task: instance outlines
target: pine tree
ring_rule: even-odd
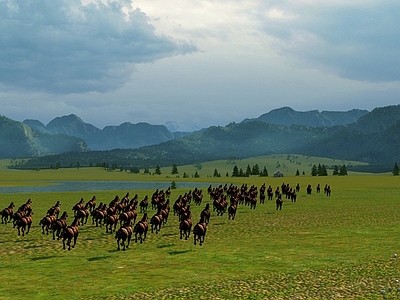
[[[234,168],[233,166],[232,177],[239,177],[239,170],[237,166],[235,164]]]
[[[171,189],[176,189],[177,187],[175,181],[172,181],[171,185]]]
[[[393,175],[398,176],[400,173],[399,167],[397,163],[398,162],[396,162],[393,169]]]
[[[348,175],[347,173],[347,169],[346,165],[344,165],[340,168],[339,175],[341,176]]]
[[[197,171],[196,171],[194,175],[194,178],[199,178],[200,177]]]
[[[300,173],[298,169],[297,168],[296,173],[295,175],[298,176],[300,175]]]
[[[267,177],[268,177],[269,173],[268,175],[268,171],[266,167],[264,166],[263,170],[261,171],[260,176]]]
[[[320,173],[317,175],[322,176],[326,176],[328,175],[327,170],[325,165],[324,164],[321,166]]]
[[[217,169],[215,169],[213,175],[213,177],[220,177]]]
[[[177,165],[175,164],[173,164],[171,172],[172,176],[173,175],[180,173],[178,171]]]
[[[157,165],[155,170],[155,174],[160,175],[161,175],[161,172],[160,167],[161,166]]]
[[[317,176],[318,174],[317,167],[315,164],[312,166],[311,175],[313,176]]]
[[[246,171],[245,176],[248,177],[250,176],[252,172],[251,169],[251,168],[249,164],[246,169]]]
[[[251,175],[260,175],[260,170],[258,164],[254,164],[256,165],[253,165],[251,173]]]
[[[334,168],[332,175],[339,175],[339,169],[337,165],[335,165]]]

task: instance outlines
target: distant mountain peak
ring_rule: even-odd
[[[289,107],[286,106],[281,108],[275,109],[258,117],[257,119],[264,122],[272,124],[289,126],[296,125],[301,125],[315,127],[329,127],[339,125],[345,125],[353,123],[369,112],[367,110],[353,109],[349,111],[345,111],[341,112],[337,111],[325,111],[319,112],[318,110],[302,111],[296,111]]]

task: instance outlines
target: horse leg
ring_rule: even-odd
[[[75,247],[78,236],[78,233],[74,235],[74,242],[72,246],[73,249]]]
[[[120,250],[120,238],[118,238],[117,241],[117,250]]]

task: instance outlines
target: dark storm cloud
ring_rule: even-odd
[[[0,2],[0,83],[13,89],[31,91],[40,91],[65,94],[95,91],[102,92],[114,90],[124,84],[129,78],[133,69],[133,64],[151,62],[164,57],[196,51],[196,47],[188,43],[175,41],[165,36],[156,35],[154,27],[148,22],[146,14],[139,9],[131,10],[128,15],[122,4],[115,2],[82,5],[80,1],[74,0],[55,1],[43,0],[38,1],[20,0]]]

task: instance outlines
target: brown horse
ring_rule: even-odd
[[[94,210],[96,206],[96,196],[93,196],[91,200],[90,199],[88,203],[89,209],[90,212],[94,211]]]
[[[47,215],[55,215],[57,219],[59,217],[60,207],[61,205],[60,201],[57,201],[55,205],[50,208],[47,212]]]
[[[234,220],[235,218],[236,213],[237,209],[237,205],[233,203],[229,206],[228,211],[228,217],[229,221],[230,219]]]
[[[160,230],[163,223],[163,216],[160,209],[159,209],[157,213],[151,217],[150,221],[151,227],[151,231],[152,233],[155,231],[157,235]]]
[[[133,209],[126,212],[121,213],[119,216],[120,226],[121,226],[126,223],[128,223],[130,222],[134,224],[136,223],[137,213],[136,209]]]
[[[33,212],[31,209],[26,215],[19,220],[18,221],[16,226],[17,226],[18,231],[18,235],[21,235],[21,231],[23,237],[25,235],[25,231],[27,228],[26,234],[28,234],[29,233],[32,222],[32,218]]]
[[[146,195],[143,200],[140,201],[139,205],[140,209],[140,213],[143,213],[147,211],[149,202],[148,201],[148,196]]]
[[[107,215],[107,211],[106,204],[104,204],[100,203],[98,207],[91,213],[92,217],[92,222],[93,226],[96,222],[96,227],[100,226],[101,227],[105,221],[105,219]]]
[[[76,215],[78,211],[84,208],[84,200],[82,197],[79,202],[74,205],[72,209],[74,212],[74,216]]]
[[[52,224],[51,231],[52,229],[53,236],[53,240],[55,240],[55,235],[57,235],[57,238],[59,241],[61,232],[67,227],[66,219],[68,216],[67,212],[65,211],[64,211],[60,218],[59,218],[54,222]]]
[[[82,226],[86,224],[89,216],[90,214],[90,206],[88,201],[85,206],[82,208],[76,211],[74,215],[79,218],[80,218],[80,223]]]
[[[135,240],[136,244],[138,240],[138,236],[139,234],[140,242],[141,244],[146,239],[148,228],[148,217],[147,213],[145,213],[142,218],[135,226],[133,232],[135,232]]]
[[[196,242],[199,241],[200,247],[204,242],[204,241],[207,229],[207,224],[204,218],[202,218],[194,227],[193,231],[194,241],[194,245],[196,245]]]
[[[71,250],[71,247],[74,248],[76,244],[77,239],[79,234],[79,218],[77,217],[75,217],[74,221],[68,226],[65,229],[62,233],[61,235],[63,239],[63,248],[65,251],[66,247],[66,243],[68,246],[68,250]],[[72,239],[74,240],[73,245],[71,245]]]
[[[203,219],[204,217],[205,222],[208,224],[210,220],[210,216],[211,214],[209,204],[207,203],[205,207],[202,211],[200,215],[200,219]]]
[[[122,227],[117,230],[115,237],[117,240],[117,249],[120,250],[120,245],[122,245],[124,251],[129,247],[132,235],[132,223],[130,222],[126,222]],[[124,243],[127,242],[126,244]]]
[[[184,235],[186,241],[190,236],[191,229],[192,227],[192,223],[190,211],[189,212],[189,213],[181,216],[181,219],[179,227],[180,231],[180,239],[182,239]]]
[[[56,220],[57,218],[55,214],[47,214],[39,223],[42,227],[42,234],[45,234],[45,230],[47,235],[48,235],[50,228],[51,230],[52,225]]]
[[[10,221],[11,221],[13,213],[13,208],[15,207],[14,202],[11,202],[9,206],[8,207],[3,209],[1,212],[2,224],[7,224],[9,220]]]
[[[118,216],[117,214],[113,214],[111,215],[107,215],[105,219],[106,233],[111,233],[116,230],[116,228],[118,221]]]

